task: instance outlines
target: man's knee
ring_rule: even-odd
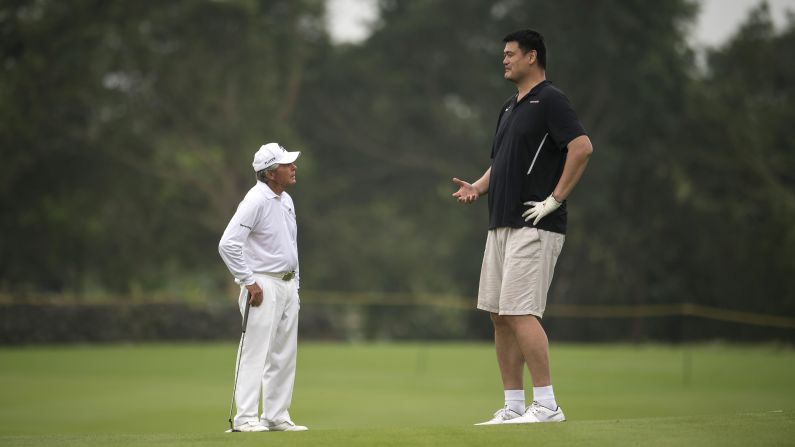
[[[502,315],[491,313],[491,318],[495,328],[517,328],[526,327],[529,325],[539,327],[541,326],[541,321],[539,317],[531,314],[523,315]]]
[[[500,315],[495,313],[490,313],[490,316],[495,329],[506,328],[510,327],[510,323],[507,316]]]

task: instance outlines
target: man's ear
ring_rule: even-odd
[[[531,65],[537,62],[537,51],[535,50],[530,50],[528,53],[528,63]]]

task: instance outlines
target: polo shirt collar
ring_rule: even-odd
[[[275,193],[267,184],[261,181],[257,180],[257,184],[256,186],[261,193],[268,199],[280,198],[280,196]]]
[[[527,96],[535,95],[536,94],[543,88],[551,82],[545,79],[539,83],[531,89]]]
[[[547,86],[551,82],[545,79],[539,83],[532,88],[521,100],[517,101],[515,100],[518,95],[514,97],[514,102],[519,103],[524,102],[526,98],[536,96],[540,90]]]

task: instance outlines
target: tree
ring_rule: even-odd
[[[324,271],[320,285],[419,291],[443,291],[471,295],[476,288],[486,224],[486,210],[481,202],[474,211],[452,202],[450,177],[477,178],[488,166],[490,145],[499,106],[515,90],[500,77],[501,38],[511,30],[531,26],[545,34],[550,52],[547,76],[569,94],[595,144],[596,152],[588,172],[571,199],[571,230],[553,293],[557,302],[609,303],[668,299],[672,287],[664,265],[676,262],[679,251],[666,254],[666,259],[650,258],[646,253],[673,249],[660,235],[670,220],[659,211],[660,201],[672,202],[673,198],[659,196],[669,185],[667,144],[676,137],[682,117],[670,112],[683,106],[693,58],[685,43],[684,27],[696,11],[688,1],[651,4],[639,1],[497,3],[437,1],[431,2],[382,2],[381,25],[363,45],[328,53],[315,78],[308,79],[305,109],[321,110],[322,122],[298,121],[309,146],[327,149],[317,154],[335,173],[311,201],[330,205],[312,209],[317,219],[308,237],[319,235],[331,252],[344,259],[323,263],[320,252],[310,253],[311,271]],[[345,221],[341,228],[328,223]]]
[[[790,105],[795,98],[795,67],[790,56],[795,45],[795,23],[791,20],[780,34],[776,33],[766,3],[754,10],[728,44],[709,53],[707,71],[690,92],[688,126],[686,132],[689,136],[676,169],[678,179],[677,194],[682,217],[692,230],[686,241],[692,249],[689,257],[683,260],[684,269],[680,273],[691,287],[694,297],[705,304],[724,305],[737,309],[788,315],[795,314],[792,294],[795,289],[795,191],[795,140],[789,131],[795,115]]]
[[[3,3],[0,24],[3,40],[0,116],[4,119],[0,134],[4,150],[1,229],[9,235],[0,248],[0,275],[4,288],[82,292],[87,286],[124,292],[173,286],[179,275],[220,266],[213,253],[226,220],[245,189],[253,183],[253,173],[245,167],[265,136],[288,143],[300,141],[291,130],[290,118],[300,92],[302,70],[316,45],[327,38],[320,26],[322,3],[317,1],[137,2],[80,0],[73,2],[21,1]]]

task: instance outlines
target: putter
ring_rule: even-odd
[[[242,333],[238,351],[233,389],[230,407],[229,420],[228,419],[230,429],[226,431],[227,433],[240,432],[234,428],[232,420],[235,401],[236,386],[238,378],[239,368],[242,355],[242,351],[245,338],[248,317],[250,305],[250,293],[247,292],[246,299],[246,305],[242,325]]]

